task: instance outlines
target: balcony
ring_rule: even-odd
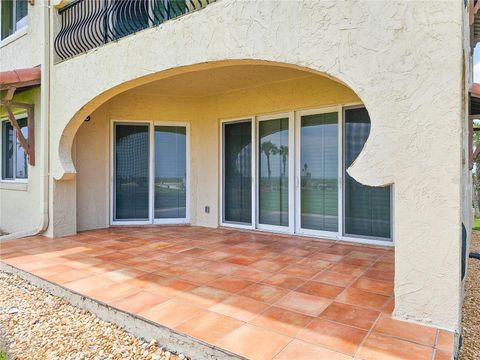
[[[119,0],[104,0],[100,1],[78,0],[58,10],[60,25],[59,30],[56,34],[54,44],[55,51],[60,61],[65,60],[126,36],[148,28],[158,26],[166,21],[203,8],[217,0],[131,0],[127,1]]]

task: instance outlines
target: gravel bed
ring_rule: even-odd
[[[463,344],[460,350],[459,356],[459,360],[480,360],[480,260],[473,259],[469,259],[467,277],[465,285],[465,297],[463,309],[463,317],[462,324]],[[476,232],[474,231],[472,236],[471,251],[480,252],[480,232]]]
[[[170,360],[187,359],[183,354],[175,355],[163,350],[155,340],[149,341],[135,337],[114,324],[103,321],[91,313],[73,306],[64,300],[54,296],[30,284],[19,277],[0,272],[0,344],[5,346],[10,359],[63,359],[131,359]]]

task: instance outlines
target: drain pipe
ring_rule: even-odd
[[[51,66],[50,61],[50,10],[49,1],[37,2],[37,6],[43,6],[43,42],[42,64],[40,92],[41,131],[40,148],[40,160],[37,164],[41,167],[40,172],[40,218],[39,223],[35,228],[0,236],[0,242],[4,240],[8,240],[31,236],[43,233],[48,228],[49,220],[49,142],[50,104],[50,70]]]

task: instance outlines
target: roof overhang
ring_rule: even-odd
[[[29,103],[19,103],[12,100],[16,90],[20,90],[40,85],[41,79],[41,71],[40,67],[34,67],[32,68],[18,69],[0,72],[0,91],[5,91],[0,100],[0,104],[5,108],[8,116],[8,120],[15,130],[16,136],[21,146],[25,151],[28,156],[29,165],[35,166],[35,139],[34,105]],[[25,110],[27,114],[28,138],[25,138],[20,128],[13,112],[13,108],[17,108]]]
[[[41,71],[40,67],[34,67],[30,68],[16,69],[13,70],[0,72],[0,90],[4,90],[19,89],[34,86],[40,85],[41,79]]]
[[[470,115],[475,115],[480,116],[480,84],[478,83],[473,83],[470,90]]]

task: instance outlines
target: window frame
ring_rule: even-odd
[[[26,178],[17,178],[17,152],[16,150],[19,143],[15,128],[13,128],[14,135],[13,140],[13,178],[3,178],[3,167],[4,157],[3,150],[4,132],[3,134],[5,128],[4,124],[9,122],[8,118],[0,118],[0,182],[5,183],[28,183],[30,174],[28,160],[27,163],[27,174]],[[27,113],[23,112],[22,113],[16,114],[15,117],[16,120],[20,120],[27,119]]]
[[[394,243],[394,196],[395,184],[393,183],[389,185],[390,189],[390,238],[355,234],[351,234],[346,231],[346,198],[345,194],[346,188],[346,173],[347,169],[345,165],[346,147],[346,123],[345,119],[346,117],[345,113],[349,110],[362,108],[366,108],[366,106],[362,104],[356,104],[354,105],[346,105],[342,107],[342,121],[341,125],[342,141],[341,145],[342,149],[341,163],[342,181],[341,185],[342,201],[341,206],[342,212],[341,216],[343,220],[341,226],[341,231],[345,239],[355,239],[376,240]]]
[[[260,163],[261,156],[259,153],[261,143],[260,142],[260,122],[265,121],[276,120],[284,118],[288,119],[288,147],[292,146],[294,139],[294,128],[295,124],[294,113],[293,111],[286,112],[255,116],[255,121],[254,126],[256,127],[255,131],[256,135],[255,144],[256,153],[254,158],[252,158],[252,162],[256,161],[256,171],[253,175],[257,184],[255,191],[256,198],[255,203],[256,216],[255,220],[257,229],[262,230],[276,232],[283,232],[291,234],[294,234],[294,215],[291,210],[291,203],[294,202],[294,183],[295,179],[294,175],[292,176],[293,171],[294,155],[289,152],[288,157],[288,166],[287,170],[288,178],[288,226],[265,224],[260,222]]]
[[[366,106],[360,102],[352,102],[350,103],[328,104],[317,107],[295,108],[283,112],[261,113],[242,117],[224,118],[219,118],[219,216],[218,221],[220,226],[230,228],[248,229],[249,230],[275,232],[297,236],[342,241],[372,245],[395,246],[394,221],[394,196],[395,186],[391,183],[390,202],[390,237],[386,238],[345,233],[344,187],[345,183],[344,153],[345,111],[354,108],[362,108]],[[302,116],[330,112],[336,112],[338,116],[338,171],[337,175],[338,181],[338,227],[336,232],[304,229],[300,225],[301,196],[299,187],[300,179],[300,128]],[[289,227],[266,226],[259,223],[258,218],[258,191],[257,187],[258,181],[258,125],[260,121],[285,116],[288,114],[289,119],[289,148],[294,150],[294,154],[289,154],[289,177]],[[224,217],[225,209],[225,178],[224,153],[225,149],[224,130],[225,125],[239,122],[250,122],[252,127],[252,222],[248,224],[225,221]]]
[[[231,118],[225,119],[220,119],[220,136],[219,147],[220,151],[219,162],[220,169],[219,216],[220,226],[231,227],[243,229],[254,230],[256,229],[257,210],[256,195],[256,171],[255,156],[257,144],[256,141],[256,125],[255,116],[251,115],[249,115],[242,117]],[[249,223],[243,223],[225,220],[225,187],[226,183],[225,176],[225,165],[224,167],[225,155],[224,149],[225,143],[225,126],[229,124],[234,124],[237,123],[251,123],[251,172],[252,176],[251,187],[251,215],[252,221]]]
[[[109,224],[112,226],[152,225],[163,224],[190,224],[191,219],[190,196],[191,192],[190,173],[191,154],[190,153],[190,121],[184,121],[145,120],[139,119],[128,120],[115,118],[110,120],[109,139],[109,181],[108,189],[109,197]],[[148,126],[149,148],[149,188],[148,219],[142,219],[138,220],[132,219],[124,220],[115,218],[115,199],[116,195],[115,190],[115,135],[116,125],[125,125]],[[186,214],[185,218],[155,218],[154,213],[154,195],[155,185],[154,181],[155,159],[155,137],[154,139],[155,126],[172,126],[185,127],[186,131]]]
[[[12,12],[11,16],[12,16],[13,29],[14,29],[12,33],[3,38],[0,31],[0,47],[5,45],[13,41],[26,34],[28,29],[29,23],[29,3],[27,0],[27,15],[23,18],[17,20],[16,15],[17,0],[12,0]],[[17,28],[18,21],[23,19],[26,18],[24,26]],[[0,20],[1,16],[3,10],[2,7],[3,2],[0,1]]]

